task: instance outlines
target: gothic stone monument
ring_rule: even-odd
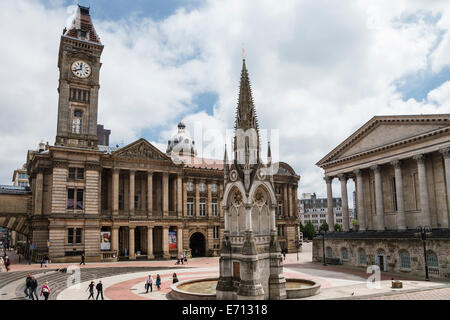
[[[224,160],[224,187],[223,204],[225,216],[225,226],[220,259],[220,276],[216,290],[216,299],[286,299],[286,280],[283,275],[282,257],[277,237],[275,221],[276,199],[273,182],[270,144],[268,148],[268,164],[263,164],[260,158],[260,145],[258,124],[253,101],[249,78],[244,59],[241,75],[239,99],[236,115],[235,130],[233,145],[234,157],[232,161],[228,162],[226,149]]]

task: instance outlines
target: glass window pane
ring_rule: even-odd
[[[77,244],[81,244],[82,242],[82,229],[78,228],[76,230],[76,242]]]
[[[73,228],[70,228],[66,231],[68,231],[67,236],[68,242],[69,244],[73,244],[73,230],[74,232]]]
[[[76,168],[69,168],[69,179],[75,179],[75,174]]]
[[[74,209],[74,202],[75,190],[73,189],[68,189],[68,196],[67,205],[67,209]]]
[[[83,180],[84,178],[84,168],[77,168],[77,179],[79,180]]]
[[[78,210],[82,210],[83,208],[83,192],[84,190],[80,189],[82,190],[77,190],[77,198],[76,203],[77,201],[76,209]]]

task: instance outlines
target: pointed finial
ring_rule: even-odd
[[[246,58],[246,53],[244,43],[242,43],[242,59],[245,60]]]

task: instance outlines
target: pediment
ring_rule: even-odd
[[[365,124],[348,138],[334,149],[330,153],[316,164],[320,166],[326,163],[340,160],[366,152],[371,151],[390,146],[397,143],[408,141],[415,138],[450,126],[450,115],[445,114],[439,115],[401,116],[377,116],[373,118]]]
[[[171,159],[150,143],[142,138],[112,153],[113,157],[130,158],[135,159],[154,160],[167,161],[171,161]]]

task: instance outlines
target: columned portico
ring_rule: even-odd
[[[152,215],[153,205],[153,172],[149,171],[147,173],[147,215],[150,216]]]
[[[120,169],[116,168],[113,169],[112,188],[112,200],[113,204],[112,207],[113,215],[118,215],[119,213],[119,175]]]
[[[425,160],[425,156],[422,154],[414,156],[414,158],[417,162],[418,176],[419,181],[420,199],[422,219],[422,226],[431,226],[431,222],[428,190],[426,173]]]
[[[449,226],[450,212],[450,146],[449,148],[441,149],[440,152],[442,154],[444,161],[444,168],[446,184],[447,209],[447,214],[445,215],[444,213],[441,224],[443,228],[448,228]]]
[[[358,216],[359,230],[364,231],[366,230],[366,221],[364,205],[363,181],[362,176],[362,170],[355,170],[354,173],[356,177],[356,187],[357,193],[356,191],[357,210]]]
[[[153,227],[151,226],[150,225],[147,229],[147,255],[149,259],[153,259],[154,258],[153,249]]]
[[[135,172],[134,170],[130,170],[129,173],[129,213],[131,216],[134,215],[135,207]]]
[[[400,230],[406,230],[406,221],[404,203],[403,184],[403,180],[401,168],[401,163],[399,160],[395,160],[390,163],[394,166],[395,176],[396,199],[397,209],[397,228]]]
[[[163,188],[163,216],[168,216],[169,212],[169,176],[168,172],[163,172],[163,176],[162,174],[163,180],[163,184],[162,182]]]
[[[343,224],[343,231],[348,231],[349,229],[349,209],[348,204],[347,183],[347,177],[345,174],[341,174],[338,176],[341,184],[341,190],[342,204]]]
[[[167,259],[170,257],[169,250],[169,228],[168,226],[164,226],[163,229],[163,238],[162,236],[163,244],[163,258]]]
[[[384,231],[385,229],[384,212],[384,206],[381,175],[380,169],[381,171],[380,166],[376,165],[371,167],[371,169],[374,173],[375,191],[375,195],[376,217],[376,230],[380,231]]]
[[[327,206],[328,218],[329,230],[331,231],[335,231],[334,228],[335,223],[334,214],[333,200],[332,189],[332,183],[333,177],[327,176],[325,176],[324,179],[326,181],[327,191]]]

